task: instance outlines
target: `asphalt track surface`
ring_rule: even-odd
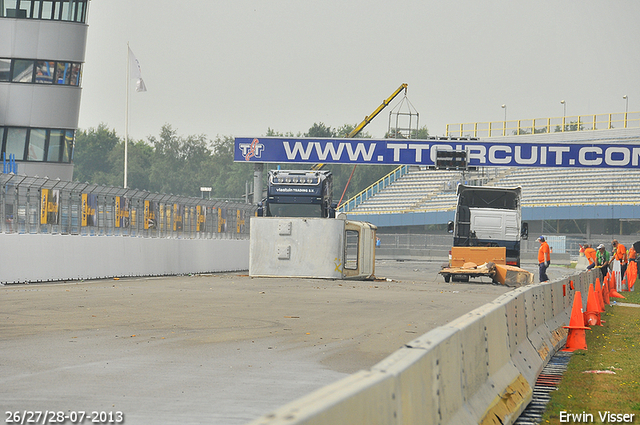
[[[311,279],[254,278],[238,273],[186,276],[0,286],[0,404],[4,423],[10,423],[6,411],[123,412],[126,425],[150,424],[243,424],[299,397],[361,369],[367,369],[413,339],[472,310],[511,290],[485,280],[472,283],[445,283],[437,273],[441,263],[409,261],[377,261],[376,276],[387,278],[379,281],[346,281]],[[552,280],[575,272],[571,268],[551,267],[548,274]]]

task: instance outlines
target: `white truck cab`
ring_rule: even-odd
[[[468,186],[460,184],[457,188],[458,197],[455,216],[455,222],[449,222],[448,229],[454,236],[453,246],[474,247],[506,247],[506,264],[520,267],[520,240],[528,238],[528,224],[521,222],[521,187],[505,188],[489,186]]]

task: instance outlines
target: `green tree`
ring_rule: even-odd
[[[330,128],[332,127],[328,127],[323,123],[314,123],[307,133],[305,133],[304,137],[336,137],[336,132]]]
[[[411,130],[410,135],[410,139],[428,139],[429,135],[428,127],[424,126],[415,130]],[[407,138],[405,134],[403,134],[401,130],[396,128],[392,128],[385,134],[385,138],[390,138],[405,139]]]
[[[426,125],[416,130],[412,131],[412,138],[417,139],[427,139],[429,136],[429,131]]]
[[[151,191],[150,174],[153,152],[153,147],[142,140],[135,141],[129,140],[127,159],[128,188]],[[108,159],[112,166],[112,171],[107,184],[115,186],[122,186],[124,182],[124,142],[120,141],[112,150],[109,155]]]
[[[565,124],[564,129],[565,132],[572,131],[580,131],[584,130],[584,126],[582,122],[579,120],[577,121],[572,121],[568,124]],[[554,132],[559,132],[563,131],[562,126],[558,125],[554,128]]]
[[[113,172],[113,165],[109,160],[109,154],[120,141],[114,130],[107,129],[106,124],[102,123],[96,128],[91,128],[87,130],[78,130],[76,134],[76,141],[74,151],[74,179],[83,182],[103,182],[110,179],[109,177]]]
[[[152,136],[148,138],[149,144],[153,146],[154,150],[151,163],[150,182],[153,192],[178,194],[189,196],[199,196],[202,185],[209,185],[209,170],[212,152],[209,148],[209,141],[205,135],[192,135],[185,137],[178,136],[176,131],[169,124],[165,124],[161,130],[159,138]]]
[[[356,125],[346,124],[345,124],[335,130],[335,137],[347,137],[356,127]],[[354,137],[359,138],[371,138],[372,136],[367,132],[363,130],[362,130]]]
[[[213,190],[212,196],[220,198],[239,198],[245,193],[246,183],[253,181],[254,164],[250,162],[234,162],[234,138],[231,136],[217,136],[213,143],[213,154],[211,160],[211,169],[210,173]]]
[[[295,135],[291,132],[282,133],[268,127],[267,133],[264,135],[267,137],[303,137],[302,133],[298,132],[298,133],[299,134]]]
[[[211,196],[218,198],[239,198],[244,195],[247,182],[253,182],[254,163],[234,162],[234,138],[230,136],[218,136],[212,141],[204,135],[181,136],[169,124],[165,124],[157,137],[151,135],[145,140],[129,141],[128,152],[128,187],[154,192],[187,196],[200,196],[200,186],[212,186]],[[123,186],[124,142],[104,124],[100,124],[97,129],[79,130],[77,134],[75,160],[75,179],[104,185]],[[361,165],[354,171],[345,199],[356,194],[392,170],[395,166]],[[349,124],[334,129],[322,123],[314,123],[304,137],[344,137],[356,127]],[[326,165],[334,173],[334,200],[338,201],[353,170],[353,165]],[[292,132],[280,133],[268,127],[267,136],[280,137],[294,137]],[[283,163],[282,168],[310,168]],[[275,169],[278,164],[268,164],[264,170]],[[357,137],[371,137],[367,132],[361,132]],[[419,130],[428,135],[428,130],[424,127]],[[262,183],[266,187],[267,172]],[[417,137],[426,137],[419,132]]]

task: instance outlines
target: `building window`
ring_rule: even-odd
[[[15,82],[29,83],[33,81],[34,60],[22,60],[18,59],[13,61],[13,76],[12,81]]]
[[[42,60],[35,60],[0,58],[0,81],[7,81],[23,83],[50,84],[80,86],[82,66],[81,63],[61,62]],[[14,77],[10,78],[11,74]]]
[[[5,81],[10,81],[11,59],[0,58],[0,82]]]
[[[0,154],[0,161],[5,153],[8,160],[10,154],[14,154],[17,161],[59,162],[70,163],[73,157],[73,152],[75,132],[74,130],[24,128],[10,127],[0,127],[0,144],[3,148]]]
[[[14,154],[16,160],[24,160],[24,154],[26,142],[27,129],[23,128],[7,128],[6,145],[5,150],[7,159],[11,154]]]
[[[64,143],[62,153],[62,162],[66,163],[71,162],[73,157],[74,137],[74,130],[66,130],[65,133]]]
[[[0,5],[2,5],[2,16],[12,18],[27,18],[27,12],[26,8],[21,9],[19,6],[18,0],[5,0],[1,2],[0,1]]]
[[[77,86],[79,85],[80,69],[80,64],[64,62],[58,62],[57,65],[55,77],[55,83],[61,85],[70,85]]]
[[[80,68],[80,64],[75,63],[71,63],[71,72],[70,85],[75,86],[79,86],[80,84],[80,75],[81,73]]]
[[[79,85],[80,75],[80,64],[77,64],[65,62],[58,62],[56,70],[55,78],[54,80],[56,84],[67,85],[72,85],[76,86]]]
[[[45,84],[53,84],[53,78],[55,67],[55,61],[36,61],[36,73],[35,82]]]
[[[63,130],[51,130],[50,135],[48,151],[48,161],[53,162],[61,162],[60,156],[61,158],[62,149],[64,145],[64,139],[65,135]]]
[[[0,17],[28,19],[58,20],[84,23],[86,19],[86,13],[88,0],[0,0]]]
[[[29,139],[27,161],[44,161],[45,159],[47,133],[46,129],[31,129]]]
[[[42,4],[41,8],[42,10],[41,15],[37,18],[41,19],[45,19],[49,20],[53,19],[53,2],[49,1],[44,1]]]

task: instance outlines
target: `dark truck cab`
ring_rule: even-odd
[[[335,206],[332,201],[332,181],[333,177],[331,171],[315,170],[270,170],[268,175],[267,196],[258,207],[258,216],[275,217],[308,217],[335,218]]]

